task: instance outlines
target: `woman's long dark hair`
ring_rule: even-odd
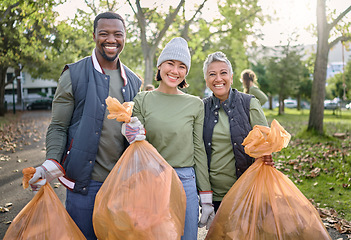
[[[241,74],[241,78],[243,83],[244,91],[244,93],[249,93],[250,83],[251,82],[252,82],[257,85],[258,85],[257,80],[255,73],[251,70],[249,69],[245,69]]]

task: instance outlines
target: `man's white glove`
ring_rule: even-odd
[[[38,191],[39,191],[41,187],[45,185],[47,180],[45,179],[39,179],[38,181],[32,184],[30,184],[32,190],[35,195]]]
[[[198,224],[198,227],[202,228],[202,227],[206,226],[207,231],[210,227],[215,216],[214,208],[212,204],[212,191],[205,191],[199,193],[200,197],[200,202],[202,207],[201,211],[201,215],[200,220]]]
[[[46,182],[50,182],[54,179],[59,177],[64,176],[65,172],[61,165],[57,162],[54,160],[46,160],[42,165],[36,168],[35,167],[36,171],[33,176],[29,181],[28,183],[30,184],[33,191],[33,192],[37,193],[40,189],[41,186],[45,185]]]
[[[145,130],[143,126],[137,117],[131,117],[131,119],[129,123],[124,123],[122,124],[121,133],[126,137],[127,141],[131,144],[136,141],[140,141],[145,140],[146,136],[145,135]]]

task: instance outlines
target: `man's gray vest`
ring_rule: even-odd
[[[228,116],[230,126],[231,142],[235,158],[236,174],[238,179],[244,172],[254,161],[254,159],[247,155],[244,150],[244,146],[241,145],[243,141],[252,129],[250,122],[250,101],[253,96],[239,92],[235,89],[231,90],[229,98],[221,104],[218,98],[211,96],[204,99],[205,110],[204,127],[203,136],[207,157],[209,170],[210,169],[212,148],[212,137],[214,128],[218,120],[218,112],[221,106]]]
[[[108,98],[110,77],[96,70],[93,65],[91,57],[87,57],[75,63],[67,65],[65,69],[69,68],[72,85],[72,89],[75,101],[74,106],[74,110],[68,132],[67,143],[66,150],[61,162],[66,172],[66,178],[75,182],[73,191],[85,194],[87,193],[92,171],[94,166],[106,109],[105,99]],[[139,90],[141,85],[141,80],[129,69],[125,66],[121,64],[124,68],[128,82],[121,90],[125,101],[132,101]]]

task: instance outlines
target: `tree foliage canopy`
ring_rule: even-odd
[[[300,97],[301,93],[305,92],[306,96],[308,96],[307,90],[304,89],[308,87],[308,81],[310,81],[308,71],[306,67],[304,62],[301,60],[302,58],[301,50],[299,46],[290,46],[290,44],[286,44],[288,45],[278,47],[276,50],[277,56],[269,58],[267,65],[266,76],[269,79],[267,91],[273,95],[277,94],[279,99],[279,114],[284,113],[284,105],[283,101],[289,97]]]
[[[1,67],[17,67],[19,63],[24,64],[31,61],[40,61],[45,59],[45,47],[53,45],[52,32],[55,28],[55,19],[58,14],[51,9],[56,5],[56,1],[42,0],[18,1],[14,3],[10,0],[1,1],[0,20],[1,24],[0,39],[0,49],[1,53],[0,58]]]
[[[351,99],[351,90],[350,92],[351,86],[351,61],[348,61],[348,62],[345,67],[344,72],[339,73],[335,74],[335,75],[327,80],[326,94],[326,98],[328,99],[332,99],[336,98],[343,99],[346,97],[346,99]]]
[[[12,83],[13,79],[5,83],[7,69],[11,67],[14,68],[17,75],[23,67],[35,64],[36,67],[47,60],[47,48],[55,46],[55,39],[53,35],[55,31],[55,20],[58,15],[52,8],[60,2],[53,0],[4,0],[0,2],[0,116],[4,115],[4,91],[6,84]]]

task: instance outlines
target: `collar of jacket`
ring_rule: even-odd
[[[105,74],[105,73],[100,64],[98,61],[97,56],[96,58],[95,47],[92,52],[92,60],[94,68],[99,72],[103,74]],[[124,86],[128,85],[127,84],[127,78],[124,67],[119,58],[118,59],[117,64],[119,69],[121,69],[121,77],[123,78],[124,82]]]
[[[220,103],[220,101],[213,93],[212,102],[211,111],[217,110],[219,109],[221,105],[226,104],[231,106],[232,102],[233,104],[233,100],[235,97],[235,89],[231,89],[229,93],[229,96],[224,102]]]

